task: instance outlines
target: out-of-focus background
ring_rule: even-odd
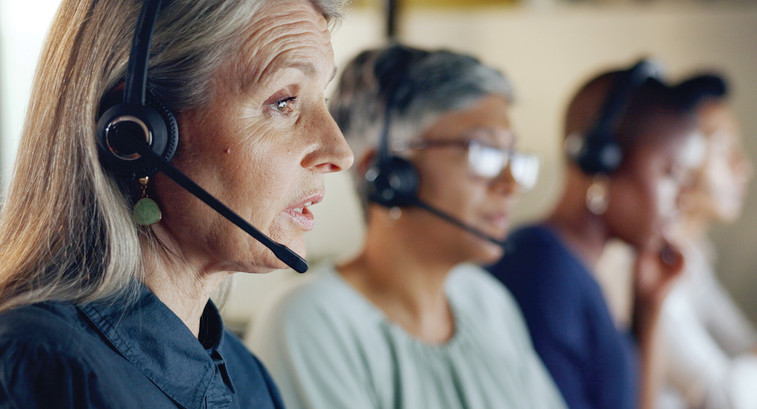
[[[567,99],[583,81],[600,70],[627,65],[642,57],[653,56],[664,64],[672,80],[710,68],[722,72],[731,81],[733,105],[743,124],[746,150],[753,161],[757,160],[757,77],[757,1],[751,0],[583,0],[353,0],[342,23],[335,30],[333,40],[337,64],[342,65],[363,48],[381,45],[386,40],[387,5],[394,4],[396,38],[411,45],[465,51],[504,71],[515,84],[517,103],[511,114],[521,149],[542,155],[544,165],[538,186],[523,197],[515,215],[515,224],[538,217],[552,207],[561,187],[561,121]],[[37,57],[46,31],[61,0],[0,0],[0,178],[3,196],[12,168]],[[757,261],[757,251],[753,250],[757,235],[757,182],[753,181],[742,219],[736,225],[718,227],[713,236],[718,253],[717,269],[724,283],[751,318],[757,319]],[[362,232],[361,219],[348,175],[340,174],[328,177],[326,200],[313,208],[317,226],[308,238],[308,259],[314,262],[326,258],[345,258],[359,250]],[[279,281],[295,279],[294,273],[285,271],[262,277],[238,276],[224,312],[228,325],[241,331],[258,303]]]

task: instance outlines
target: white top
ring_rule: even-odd
[[[666,390],[661,405],[664,409],[684,407],[715,409],[757,409],[757,356],[753,353],[757,342],[757,332],[714,276],[708,243],[687,249],[685,253],[687,268],[684,274],[671,292],[664,306],[660,324],[664,345]]]
[[[390,320],[374,305],[336,273],[332,264],[314,273],[312,279],[289,290],[261,310],[248,342],[270,371],[280,390],[286,407],[308,409],[508,409],[537,409],[566,408],[559,392],[534,351],[518,308],[505,288],[479,267],[463,264],[452,271],[446,283],[446,289],[455,320],[455,333],[449,341],[440,345],[429,345],[415,338]]]

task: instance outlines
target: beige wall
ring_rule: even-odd
[[[0,0],[0,189],[7,185],[17,147],[17,141],[21,131],[37,59],[43,40],[60,0],[38,0],[30,1]]]

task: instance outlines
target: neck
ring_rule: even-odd
[[[203,312],[212,294],[218,286],[230,273],[220,273],[206,274],[201,268],[193,267],[191,263],[181,260],[174,253],[170,254],[159,250],[160,254],[151,254],[145,258],[152,260],[146,270],[144,283],[168,308],[182,320],[196,338],[199,334],[200,320]]]
[[[410,334],[428,343],[440,343],[449,339],[454,332],[454,323],[444,288],[444,284],[449,271],[457,264],[436,256],[428,249],[427,242],[419,241],[405,233],[397,232],[392,226],[380,226],[378,222],[368,227],[364,251],[355,259],[338,267],[340,274],[353,286],[375,305],[384,312],[388,319],[398,324]]]
[[[608,232],[602,221],[601,217],[590,213],[583,204],[572,201],[562,200],[546,220],[546,224],[555,230],[568,247],[588,266],[593,269],[602,253],[609,238]]]

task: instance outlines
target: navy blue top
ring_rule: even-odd
[[[178,317],[153,294],[144,287],[136,303],[125,309],[123,303],[74,305],[70,303],[48,302],[22,307],[0,314],[0,408],[48,409],[69,408],[149,409],[172,408],[253,408],[270,409],[283,407],[277,390],[261,363],[224,327],[217,309],[210,301],[203,312],[198,340]]]
[[[599,286],[588,268],[565,246],[554,232],[545,226],[535,225],[517,230],[509,236],[504,257],[488,270],[506,285],[519,304],[528,325],[535,347],[554,379],[571,409],[595,408],[600,409],[636,409],[638,394],[638,353],[632,337],[616,328]]]

